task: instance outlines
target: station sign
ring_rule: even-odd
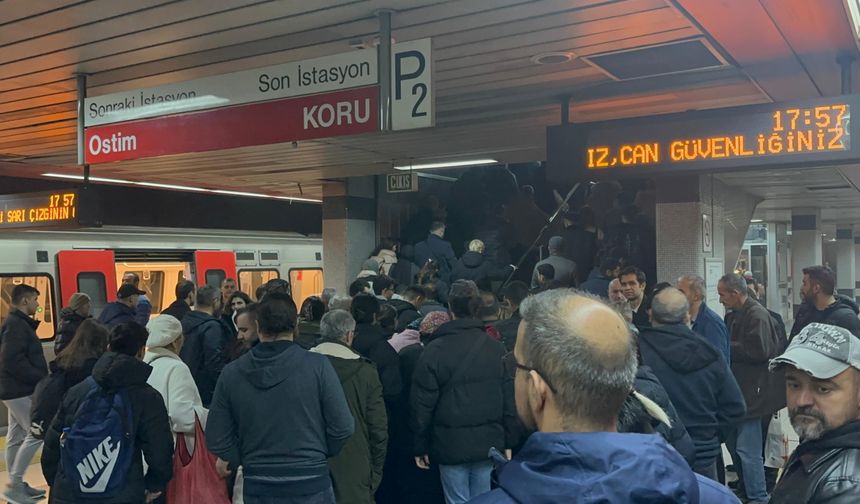
[[[387,192],[391,193],[414,192],[418,192],[418,177],[417,173],[411,172],[406,173],[388,174],[387,177]]]
[[[430,38],[409,42],[401,43],[393,45],[391,66],[392,72],[392,129],[399,130],[433,127],[435,123],[435,96],[432,86],[433,67],[432,54],[432,42]]]
[[[77,190],[64,190],[60,191],[4,195],[0,196],[0,230],[10,229],[74,227],[79,225],[79,196]]]
[[[85,100],[85,127],[107,124],[182,113],[335,91],[378,84],[377,56],[376,51],[355,51],[330,56],[175,83],[154,87],[92,97]]]
[[[85,132],[85,162],[91,164],[128,160],[166,155],[218,150],[372,132],[378,130],[378,86],[372,86],[342,91],[245,105],[87,128]]]
[[[684,173],[773,166],[846,163],[860,159],[860,139],[851,140],[855,133],[850,113],[860,111],[860,96],[853,95],[791,103],[767,104],[621,120],[550,127],[547,132],[548,169],[551,173],[593,178],[602,176],[643,175],[658,173]]]
[[[166,155],[210,151],[373,132],[379,130],[379,80],[377,51],[359,50],[347,53],[137,90],[92,97],[85,100],[84,163],[94,164]],[[392,124],[394,129],[410,129],[434,126],[435,109],[432,82],[432,46],[430,38],[392,45]]]

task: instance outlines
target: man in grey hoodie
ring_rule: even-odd
[[[294,503],[335,504],[327,460],[339,453],[354,431],[354,422],[337,374],[325,356],[308,352],[292,342],[297,326],[297,308],[287,294],[267,294],[257,310],[260,343],[238,359],[225,367],[217,382],[207,424],[207,446],[219,459],[217,466],[221,475],[227,475],[241,463],[244,476],[243,498],[246,504],[290,504]]]

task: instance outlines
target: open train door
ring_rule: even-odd
[[[116,300],[117,285],[114,253],[110,250],[70,250],[58,252],[57,257],[59,285],[60,289],[60,307],[67,306],[71,295],[76,292],[82,292],[88,294],[92,301],[93,315],[97,317],[107,303]]]
[[[236,279],[236,259],[235,252],[229,251],[196,251],[194,257],[196,281],[197,285],[212,285],[220,288],[221,282],[226,278]]]

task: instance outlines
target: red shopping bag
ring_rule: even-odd
[[[195,435],[195,448],[193,454],[189,454],[183,433],[176,433],[176,449],[173,461],[173,477],[166,489],[166,504],[230,504],[226,481],[219,476],[216,470],[216,457],[207,449],[203,431],[200,421],[196,418]]]

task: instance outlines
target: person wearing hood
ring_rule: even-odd
[[[699,504],[733,504],[739,501],[725,487],[692,471],[682,457],[660,436],[649,434],[617,433],[619,413],[633,390],[638,366],[635,339],[624,319],[604,302],[572,290],[550,290],[527,299],[521,306],[522,321],[514,352],[516,365],[515,390],[517,412],[524,425],[533,431],[517,455],[497,470],[498,488],[469,502],[473,504],[555,504],[563,502],[651,503],[664,502]]]
[[[257,321],[260,343],[225,368],[217,383],[207,423],[207,446],[218,458],[217,467],[222,476],[227,476],[241,464],[243,471],[243,498],[245,504],[296,504],[309,502],[334,503],[328,459],[338,454],[354,432],[354,421],[336,372],[326,356],[306,351],[293,342],[297,329],[297,308],[289,294],[271,293],[266,295],[257,308]]]
[[[356,322],[355,335],[352,346],[359,354],[370,360],[376,365],[386,401],[394,401],[400,395],[402,388],[398,357],[397,353],[388,342],[381,328],[376,324],[380,309],[380,302],[375,296],[368,294],[359,294],[353,298],[350,310],[352,315]]]
[[[642,328],[638,338],[642,364],[649,367],[663,385],[682,423],[686,427],[695,447],[695,459],[692,467],[698,473],[717,480],[716,463],[720,450],[718,431],[721,426],[727,426],[742,419],[746,410],[743,397],[737,383],[721,353],[703,338],[691,330],[687,324],[689,307],[685,295],[675,288],[667,287],[654,296],[651,308],[651,327]]]
[[[413,452],[416,465],[422,469],[429,469],[431,461],[439,465],[444,494],[448,504],[461,504],[482,493],[489,491],[492,466],[487,454],[491,448],[508,449],[503,420],[504,404],[502,359],[505,353],[503,345],[488,336],[481,321],[474,318],[479,292],[473,281],[461,280],[453,283],[449,297],[449,308],[452,320],[437,329],[419,357],[412,379],[410,397],[411,423],[414,436]]]
[[[791,423],[801,440],[783,469],[783,474],[772,493],[770,504],[852,504],[860,502],[860,341],[846,328],[813,322],[806,326],[790,344],[785,353],[770,361],[769,369],[785,371],[787,401]]]
[[[361,269],[357,275],[355,279],[365,279],[372,285],[373,280],[380,275],[380,266],[376,259],[371,258],[364,261],[361,266]]]
[[[49,372],[41,343],[35,333],[40,323],[32,317],[39,311],[39,290],[27,284],[19,284],[12,289],[10,310],[0,332],[0,398],[8,412],[8,427],[6,436],[5,455],[10,482],[4,495],[10,501],[28,503],[35,497],[44,497],[44,492],[31,488],[23,479],[26,469],[42,442],[29,431],[30,425],[31,397],[37,385]]]
[[[222,296],[218,287],[208,285],[198,289],[196,298],[195,309],[184,316],[181,322],[185,339],[179,355],[188,367],[197,386],[204,408],[209,406],[219,376],[227,362],[234,347],[232,333],[220,318]]]
[[[480,240],[475,239],[470,242],[468,246],[468,250],[456,263],[451,274],[451,281],[462,280],[470,280],[475,282],[479,289],[487,290],[491,290],[491,282],[494,280],[503,280],[513,270],[512,266],[498,267],[484,256],[485,248],[485,244]]]
[[[108,392],[126,392],[131,411],[131,424],[134,452],[122,486],[112,498],[97,500],[104,504],[126,504],[150,502],[162,494],[171,478],[174,443],[167,412],[161,395],[147,383],[153,368],[139,360],[143,355],[147,337],[147,329],[134,322],[116,325],[110,332],[108,350],[97,360],[91,378],[73,387],[68,391],[46,436],[41,462],[42,471],[51,490],[51,504],[69,504],[81,502],[78,492],[79,477],[74,469],[71,475],[61,462],[61,439],[65,430],[72,427],[81,404],[95,385]],[[144,471],[144,460],[148,467]]]
[[[860,321],[858,305],[850,298],[842,295],[835,295],[836,278],[834,273],[828,266],[812,266],[803,269],[803,279],[800,291],[803,302],[798,310],[789,338],[794,338],[807,325],[814,322],[842,327],[848,330],[856,337],[860,337]]]
[[[191,311],[196,295],[196,287],[193,282],[186,280],[179,281],[175,288],[175,295],[176,299],[164,310],[160,313],[170,315],[181,321],[186,314]]]
[[[558,236],[554,236],[549,239],[547,248],[549,256],[536,264],[532,273],[531,286],[533,290],[540,287],[539,280],[539,267],[546,264],[552,266],[553,272],[553,277],[549,280],[556,280],[560,286],[566,287],[573,286],[576,275],[577,265],[572,261],[562,255],[564,247],[564,241],[562,237]]]
[[[388,425],[386,409],[382,393],[382,387],[373,363],[362,357],[350,347],[354,335],[355,321],[349,313],[343,310],[334,310],[324,315],[320,323],[320,331],[323,342],[310,351],[327,356],[337,374],[344,391],[345,397],[355,422],[355,432],[348,440],[339,454],[329,460],[332,483],[336,499],[338,503],[374,504],[374,495],[382,479],[388,440]],[[370,471],[358,471],[358,467],[367,467]]]
[[[204,408],[194,380],[188,367],[179,356],[184,340],[181,323],[170,315],[159,315],[151,320],[147,326],[149,334],[146,344],[147,348],[143,361],[152,367],[152,372],[146,382],[161,394],[168,413],[171,429],[175,433],[184,433],[187,439],[195,433],[195,419],[199,418],[201,425],[205,429],[208,411]],[[189,442],[189,449],[194,446]]]
[[[139,302],[140,296],[145,294],[145,292],[128,283],[124,283],[118,288],[116,301],[107,304],[102,311],[99,317],[99,322],[110,328],[120,324],[136,321],[137,313],[136,308]]]
[[[54,343],[54,351],[56,355],[68,345],[74,337],[79,326],[86,320],[91,317],[92,304],[90,298],[86,293],[73,293],[70,297],[68,306],[63,308],[60,313],[60,318]]]

